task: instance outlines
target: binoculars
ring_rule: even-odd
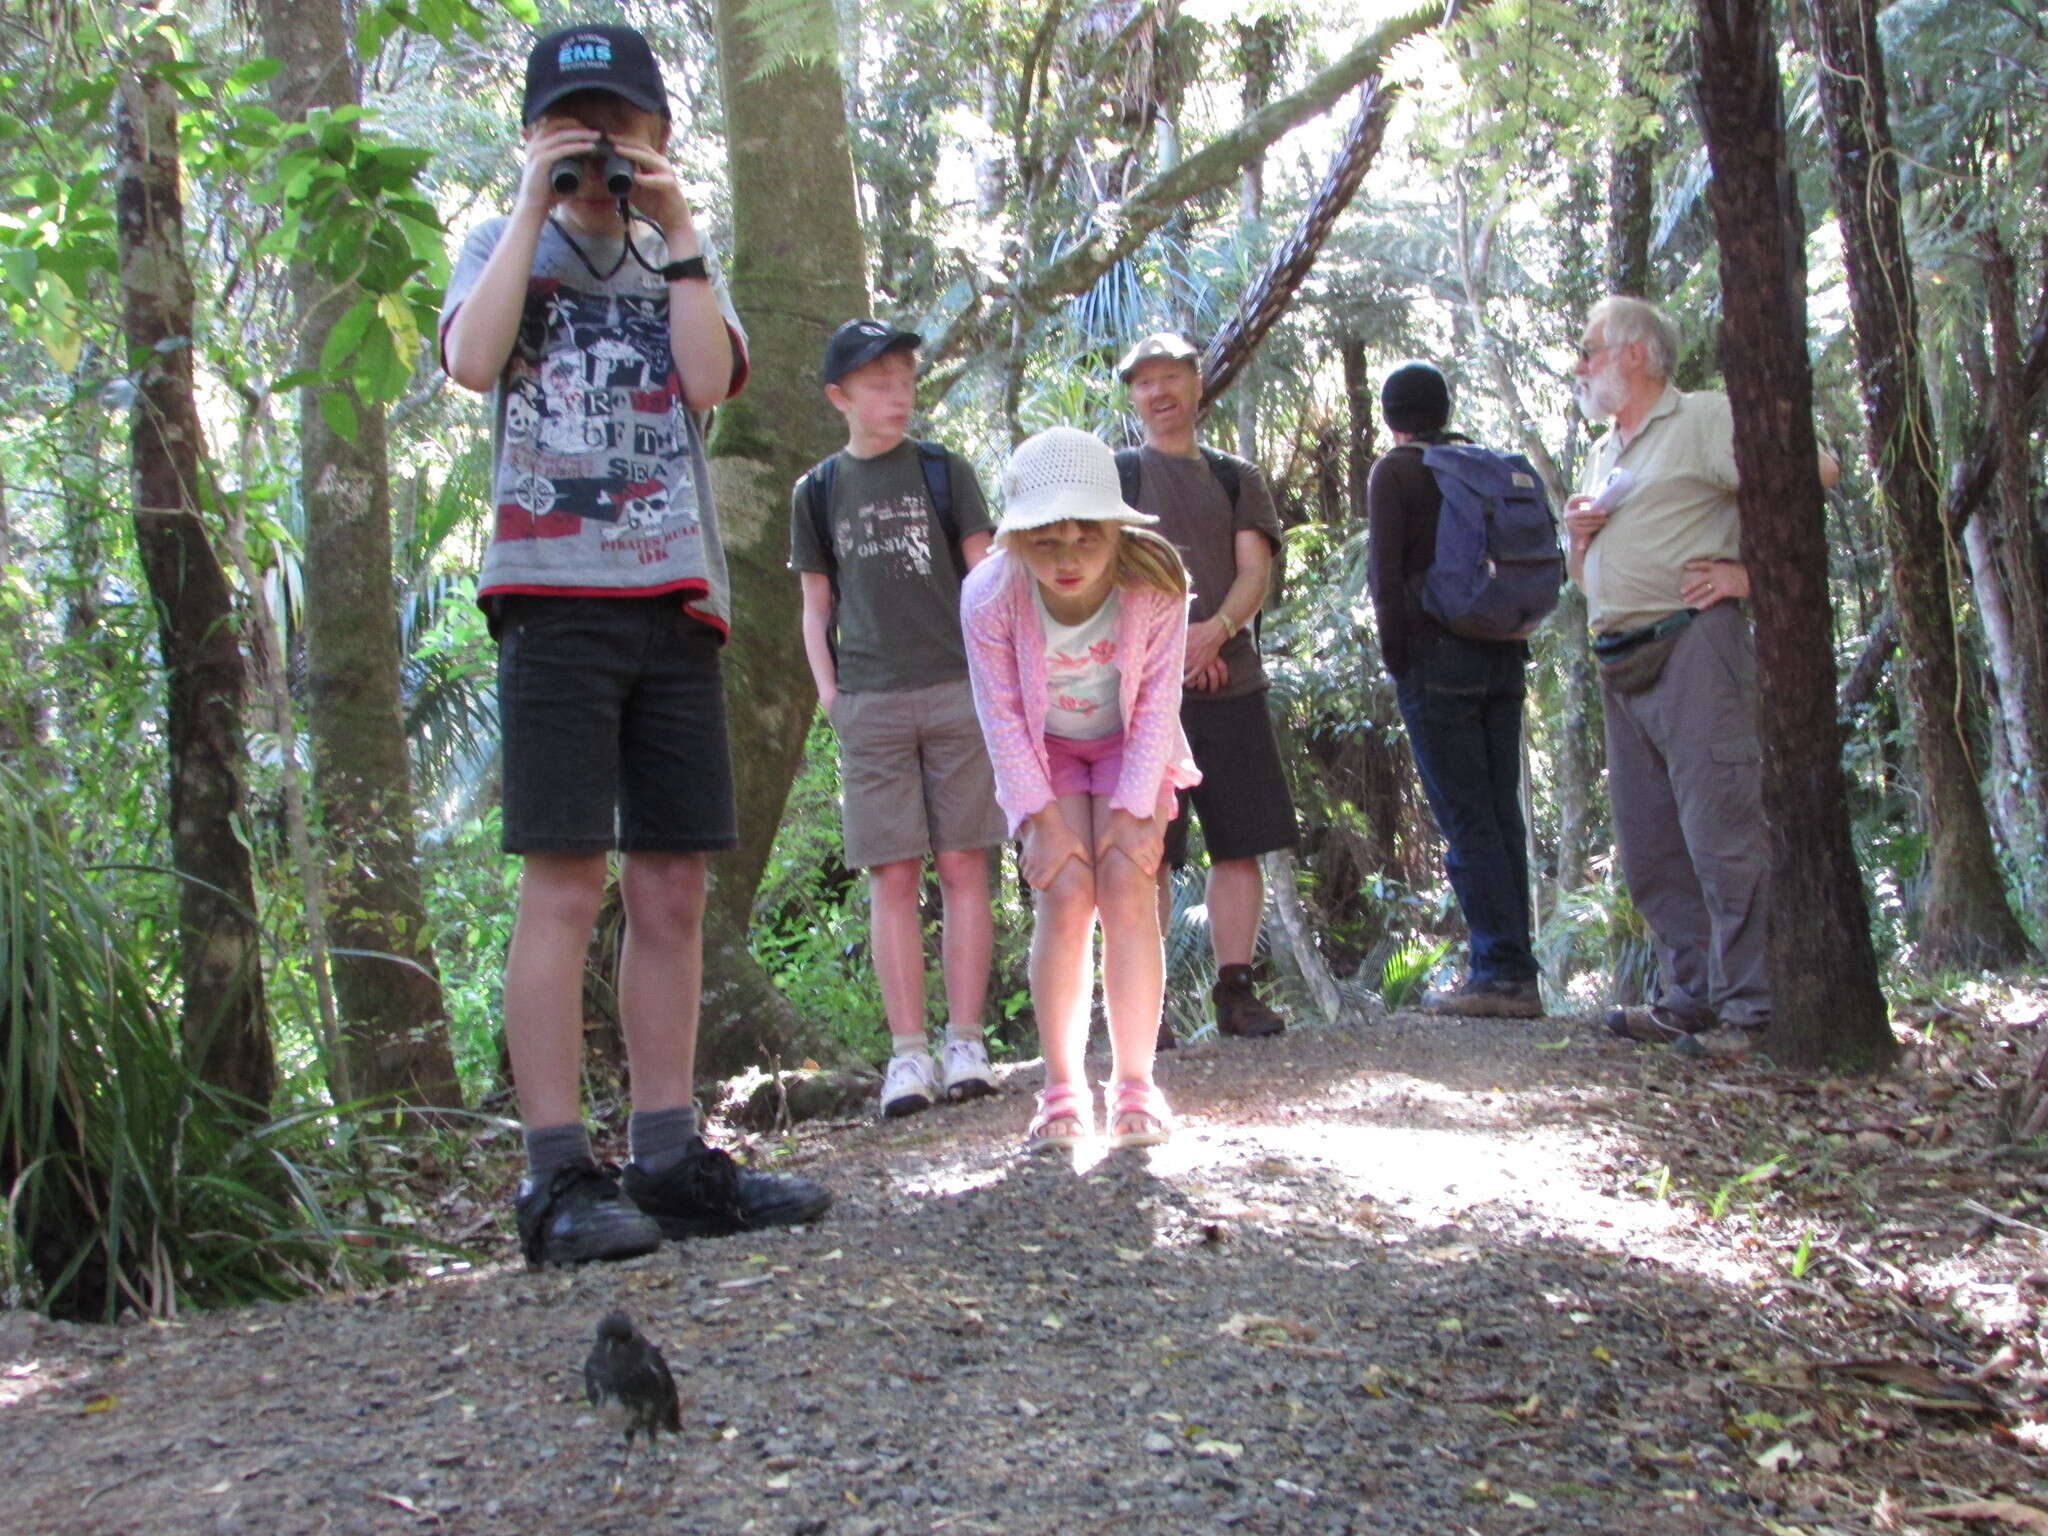
[[[600,137],[595,152],[602,162],[601,179],[608,193],[614,197],[622,199],[630,195],[634,184],[635,170],[633,163],[617,152],[608,139]],[[558,196],[574,196],[582,185],[585,156],[566,156],[555,162],[550,175],[552,189]]]

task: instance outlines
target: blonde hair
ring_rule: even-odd
[[[1176,546],[1156,532],[1110,519],[1066,519],[1031,529],[1012,529],[999,532],[994,541],[997,548],[1016,554],[1016,546],[1029,534],[1069,524],[1078,525],[1085,521],[1097,522],[1115,538],[1115,584],[1119,587],[1149,587],[1172,597],[1185,597],[1190,588],[1187,573]]]

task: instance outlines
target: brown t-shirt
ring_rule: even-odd
[[[1141,450],[1137,508],[1161,518],[1157,531],[1177,546],[1189,571],[1194,595],[1190,613],[1191,624],[1212,617],[1237,577],[1235,537],[1240,530],[1257,530],[1278,550],[1282,529],[1264,473],[1246,461],[1238,460],[1240,484],[1236,505],[1203,458],[1167,454],[1148,446]],[[1266,683],[1249,622],[1219,652],[1230,668],[1226,684],[1212,692],[1188,694],[1189,700],[1230,698],[1262,690]]]

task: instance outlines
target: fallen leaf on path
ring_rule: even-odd
[[[1786,1472],[1804,1460],[1804,1454],[1788,1439],[1784,1439],[1754,1456],[1755,1463],[1767,1471]]]

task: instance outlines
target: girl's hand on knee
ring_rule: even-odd
[[[1034,889],[1045,890],[1069,860],[1077,860],[1086,867],[1092,863],[1087,849],[1054,805],[1027,819],[1023,829],[1021,867],[1025,880]]]
[[[1124,853],[1146,876],[1155,875],[1163,857],[1164,825],[1157,817],[1139,819],[1123,809],[1113,810],[1099,840],[1096,857],[1103,860],[1113,851]]]

